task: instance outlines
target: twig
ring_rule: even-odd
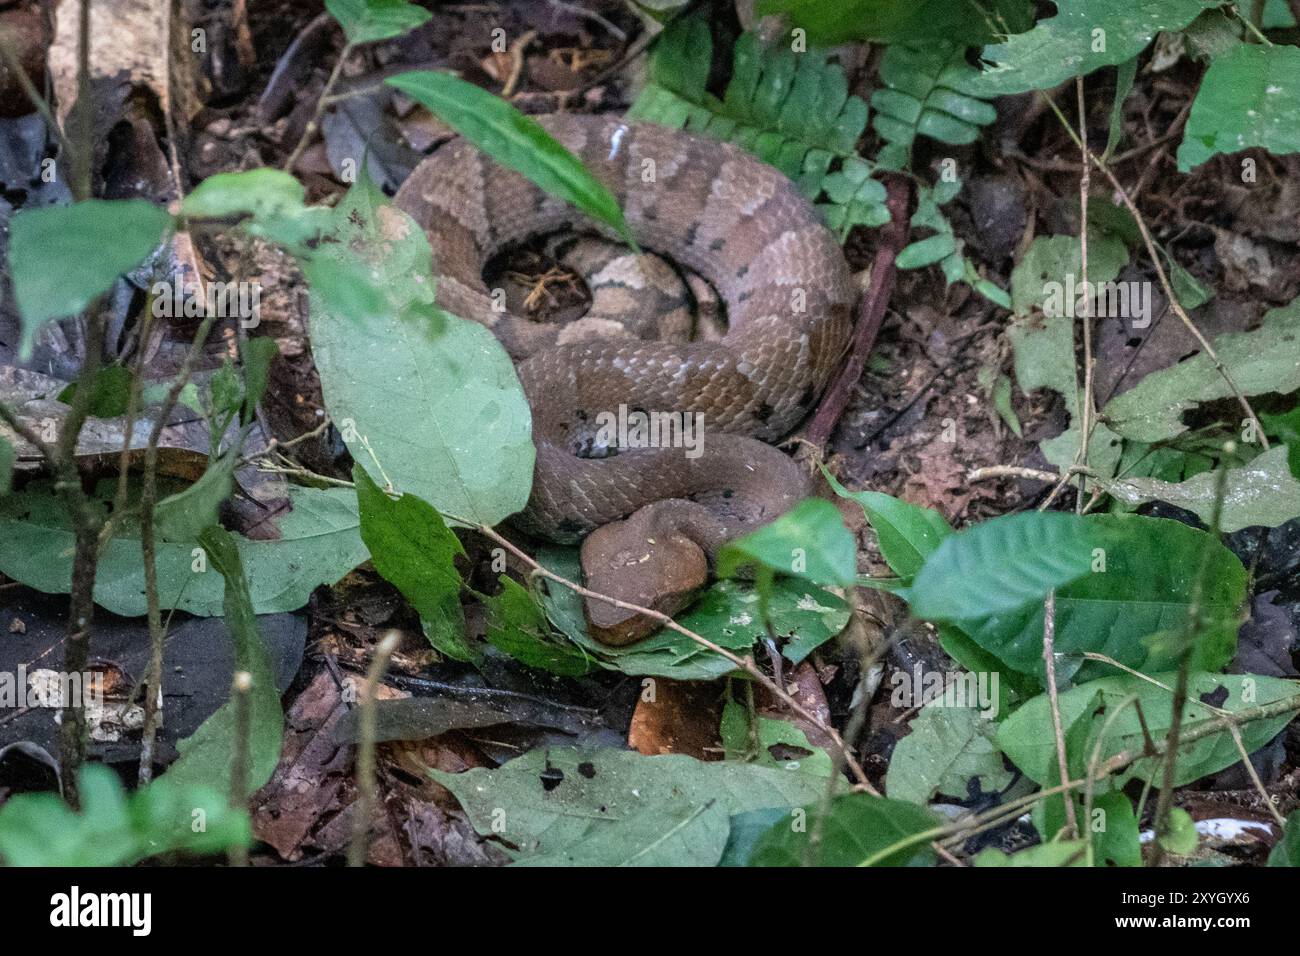
[[[348,867],[358,867],[364,865],[375,798],[375,741],[377,730],[377,717],[375,702],[378,684],[400,640],[400,632],[394,630],[388,632],[377,646],[366,677],[359,703],[359,728],[360,736],[356,767],[356,784],[358,792],[347,859]]]
[[[235,731],[230,778],[229,806],[234,810],[247,813],[248,803],[249,756],[251,727],[251,702],[252,677],[248,671],[239,671],[234,675],[231,694],[235,717]],[[231,866],[248,866],[248,847],[241,843],[229,850],[228,861]]]
[[[1164,853],[1163,841],[1168,834],[1168,824],[1176,778],[1179,741],[1186,704],[1193,649],[1201,628],[1201,601],[1205,579],[1209,567],[1211,551],[1208,546],[1203,548],[1188,607],[1187,618],[1183,631],[1178,670],[1173,697],[1171,723],[1166,739],[1167,746],[1164,763],[1161,789],[1158,797],[1153,829],[1155,834],[1150,866],[1158,867]],[[1219,468],[1209,530],[1217,543],[1220,536],[1222,509],[1225,497],[1227,468]],[[1228,458],[1236,452],[1235,442],[1224,443],[1223,454]]]
[[[150,655],[143,682],[147,688],[144,705],[145,715],[138,776],[142,785],[152,780],[154,747],[161,714],[164,650],[166,631],[162,621],[157,579],[155,520],[157,497],[157,470],[158,448],[162,432],[180,395],[191,375],[217,317],[216,309],[201,321],[176,377],[166,393],[150,432],[144,455],[142,484],[140,500],[140,526],[148,627],[150,638]]]
[[[1088,465],[1088,453],[1093,421],[1095,414],[1093,384],[1094,365],[1092,353],[1092,318],[1094,297],[1089,293],[1082,321],[1082,334],[1084,353],[1084,373],[1082,393],[1077,399],[1081,418],[1079,443],[1075,460],[1075,465]],[[1081,158],[1080,197],[1080,265],[1082,288],[1090,290],[1088,282],[1088,207],[1091,168],[1088,162],[1087,116],[1083,76],[1076,78],[1076,88]],[[1077,513],[1083,512],[1085,481],[1081,474],[1075,500]]]
[[[512,95],[516,88],[522,75],[524,60],[523,52],[537,35],[537,30],[529,30],[512,43],[508,52],[511,59],[511,69],[503,86],[500,96],[507,99]]]
[[[886,181],[886,205],[890,213],[890,222],[877,231],[881,241],[872,264],[870,286],[860,301],[855,330],[846,362],[824,394],[805,435],[807,441],[817,446],[824,446],[842,415],[859,380],[881,326],[896,279],[896,257],[906,244],[908,232],[909,183],[902,176],[889,176]]]
[[[1054,644],[1055,626],[1055,590],[1048,592],[1044,605],[1043,655],[1046,669],[1047,686],[1061,782],[1069,779],[1068,762],[1060,709],[1059,697],[1056,677]],[[1067,825],[1067,837],[1072,838],[1079,833],[1073,798],[1067,794],[1064,799]]]
[[[1209,341],[1191,319],[1178,300],[1162,263],[1158,249],[1151,235],[1145,219],[1130,195],[1104,161],[1097,154],[1087,153],[1093,165],[1104,174],[1135,220],[1165,296],[1171,307],[1187,329],[1191,332],[1204,352],[1209,358],[1250,420],[1263,450],[1270,447],[1262,425],[1249,401],[1233,379]],[[1056,104],[1048,97],[1047,102],[1062,123],[1068,135],[1082,148],[1082,143]]]
[[[345,41],[344,46],[319,97],[312,115],[304,129],[303,133],[281,168],[287,172],[292,172],[294,166],[319,128],[324,112],[327,107],[329,94],[340,78],[346,61],[354,49],[354,44]]]
[[[599,25],[621,42],[626,42],[627,36],[626,32],[597,12],[590,10],[575,3],[566,2],[566,0],[547,0],[550,6],[578,17],[587,19]]]
[[[968,481],[972,482],[1000,478],[1022,478],[1047,482],[1057,482],[1063,478],[1067,480],[1075,475],[1086,475],[1095,477],[1096,473],[1093,469],[1080,465],[1074,465],[1067,469],[1064,474],[1025,467],[1006,465],[997,465],[978,468],[968,473]]]

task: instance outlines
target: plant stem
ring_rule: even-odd
[[[247,812],[250,755],[252,675],[246,671],[239,671],[234,675],[231,694],[235,717],[235,735],[230,776],[229,807],[233,810]],[[242,843],[228,851],[228,861],[231,866],[248,866],[248,849]]]
[[[377,729],[375,702],[378,684],[400,639],[400,633],[394,630],[389,632],[378,644],[368,671],[359,704],[359,730],[360,736],[356,767],[356,784],[358,793],[347,860],[348,867],[360,867],[365,863],[370,825],[375,803],[375,740]]]
[[[323,114],[328,105],[328,97],[340,78],[345,64],[354,48],[354,44],[345,41],[345,44],[318,99],[312,115],[306,126],[302,135],[281,168],[287,172],[292,172],[294,166],[320,127]]]
[[[1047,684],[1060,777],[1061,782],[1069,780],[1068,760],[1060,710],[1058,687],[1056,678],[1054,642],[1055,624],[1055,590],[1047,594],[1044,604],[1043,656],[1045,664]],[[1064,795],[1067,839],[1078,835],[1078,824],[1072,795]]]
[[[1200,563],[1193,584],[1180,650],[1179,666],[1173,695],[1171,723],[1168,731],[1162,781],[1157,803],[1154,822],[1154,838],[1150,866],[1158,867],[1164,855],[1163,841],[1168,834],[1168,822],[1172,804],[1179,744],[1186,704],[1192,657],[1202,624],[1200,605],[1211,555],[1210,541],[1202,550]],[[1215,544],[1220,540],[1221,517],[1226,488],[1227,467],[1222,467],[1218,470],[1210,527]],[[1236,452],[1235,442],[1226,442],[1223,449],[1225,459]]]
[[[140,505],[140,527],[148,626],[150,638],[150,656],[142,682],[146,689],[144,708],[145,713],[139,767],[139,780],[143,785],[151,780],[157,731],[162,716],[163,670],[166,630],[161,617],[161,606],[157,580],[155,515],[157,500],[157,471],[158,447],[162,432],[181,393],[188,381],[217,316],[215,312],[203,318],[178,373],[159,408],[145,448]]]

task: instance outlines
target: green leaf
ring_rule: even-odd
[[[1250,147],[1262,147],[1277,155],[1300,152],[1300,47],[1282,45],[1238,44],[1211,61],[1192,106],[1177,155],[1179,171],[1186,172],[1220,153],[1234,153]]]
[[[225,622],[233,641],[236,672],[245,671],[251,675],[249,738],[247,742],[248,795],[261,788],[270,778],[279,761],[284,718],[273,668],[257,624],[252,599],[234,536],[218,525],[206,529],[199,538],[209,560],[225,581],[223,609]],[[237,744],[237,723],[234,701],[227,701],[190,736],[176,744],[180,755],[161,779],[175,786],[210,786],[225,794],[230,792],[230,775]]]
[[[983,74],[974,86],[984,96],[1012,94],[1054,87],[1072,77],[1087,74],[1103,66],[1119,64],[1136,57],[1160,31],[1177,31],[1191,22],[1203,10],[1221,5],[1219,0],[1143,0],[1142,4],[1123,0],[1057,0],[1055,16],[1042,19],[1030,31],[1007,37],[1003,42],[984,47],[982,58],[994,66]]]
[[[233,474],[240,455],[237,447],[229,450],[215,461],[211,461],[199,479],[188,487],[157,502],[155,513],[155,522],[158,534],[163,540],[175,542],[196,541],[203,529],[218,523],[220,505],[230,497],[233,487]]]
[[[1089,759],[1109,715],[1126,699],[1136,694],[1151,739],[1161,741],[1169,731],[1172,709],[1172,691],[1177,676],[1169,673],[1154,676],[1165,688],[1128,675],[1104,678],[1075,687],[1059,695],[1060,714],[1064,726],[1084,717],[1090,724],[1086,751]],[[1293,697],[1300,711],[1300,683],[1265,676],[1195,673],[1191,675],[1183,728],[1184,735],[1214,715],[1202,701],[1209,700],[1220,708],[1233,713]],[[1004,753],[1030,778],[1041,785],[1050,779],[1057,760],[1050,701],[1044,693],[1023,705],[999,726],[997,741]],[[1174,785],[1182,786],[1238,762],[1240,754],[1226,729],[1180,747]],[[1102,741],[1101,761],[1123,752],[1141,752],[1144,745],[1143,728],[1131,703],[1114,720]],[[1295,715],[1294,711],[1274,717],[1249,721],[1240,728],[1248,753],[1268,743]],[[1163,758],[1150,756],[1131,765],[1128,773],[1142,780],[1152,780],[1158,786],[1162,779]],[[1096,694],[1101,693],[1102,707],[1095,708]]]
[[[405,0],[326,0],[326,9],[340,23],[350,44],[361,44],[394,38],[422,25],[432,17],[430,12]]]
[[[922,4],[911,0],[842,0],[833,4],[820,0],[759,0],[757,10],[760,14],[785,13],[796,26],[806,29],[813,42],[832,45],[858,40],[889,42],[957,39],[966,45],[988,41],[1004,27],[1011,31],[1027,28],[1032,21],[1032,7],[1021,0],[992,0],[985,2],[970,0],[931,0]]]
[[[812,865],[838,867],[869,865],[883,866],[926,865],[933,859],[928,840],[911,840],[915,835],[937,827],[939,821],[927,811],[910,803],[862,794],[846,794],[832,800],[821,823],[821,842],[811,855]],[[747,862],[748,866],[802,866],[808,854],[809,839],[816,828],[820,805],[813,805],[799,809],[775,825],[757,841]]]
[[[1233,392],[1211,359],[1203,352],[1163,370],[1149,373],[1133,388],[1112,399],[1101,412],[1104,419],[1114,431],[1125,438],[1148,443],[1164,442],[1187,431],[1186,416],[1200,404],[1234,397]],[[1294,360],[1300,336],[1300,297],[1285,306],[1267,312],[1260,327],[1250,332],[1226,333],[1215,338],[1212,343],[1223,366],[1244,395],[1253,396],[1276,392],[1283,394],[1300,389],[1300,364]]]
[[[388,78],[385,82],[417,101],[500,164],[518,172],[547,192],[572,204],[591,217],[612,227],[634,248],[635,244],[616,199],[583,165],[581,161],[556,140],[538,123],[501,98],[448,73],[432,71],[412,71]]]
[[[923,135],[950,145],[970,144],[979,136],[979,128],[996,120],[996,110],[981,98],[974,85],[981,74],[965,61],[965,46],[942,41],[933,41],[923,45],[893,44],[886,48],[879,70],[881,86],[871,97],[871,106],[877,111],[872,126],[882,138],[909,156],[917,135]],[[912,268],[903,264],[901,254],[898,268]]]
[[[718,862],[727,843],[729,824],[725,803],[711,800],[701,806],[683,798],[653,805],[642,812],[593,831],[585,837],[556,850],[523,857],[515,866],[626,867],[639,866],[650,867],[715,866]]]
[[[757,765],[798,771],[830,778],[833,772],[833,761],[826,751],[811,744],[802,729],[788,721],[770,718],[751,713],[747,706],[736,700],[729,694],[724,705],[720,728],[720,736],[726,759],[753,763]]]
[[[419,613],[427,635],[435,647],[447,656],[459,661],[478,661],[482,654],[467,640],[460,596],[462,580],[454,564],[455,557],[466,554],[461,544],[432,506],[414,495],[406,494],[394,500],[375,484],[361,465],[355,464],[353,470],[362,539],[369,551],[376,571],[397,588]]]
[[[1195,824],[1190,814],[1182,807],[1173,807],[1170,811],[1166,832],[1159,838],[1162,846],[1171,853],[1186,856],[1195,852],[1199,839]]]
[[[89,414],[94,417],[109,418],[125,415],[128,407],[132,378],[132,371],[120,365],[113,364],[100,367],[91,385],[91,397],[89,407]],[[70,404],[74,401],[78,388],[78,382],[72,382],[57,395],[58,401]]]
[[[434,307],[430,249],[426,237],[410,217],[391,206],[372,184],[359,181],[334,211],[335,242],[325,247],[330,260],[361,257],[389,301],[379,314],[344,316],[313,296],[312,349],[320,375],[325,403],[354,459],[390,480],[398,492],[412,494],[430,504],[449,519],[494,525],[525,506],[531,486],[535,453],[531,438],[531,414],[513,366],[503,347],[485,326],[451,316]]]
[[[997,517],[945,538],[925,563],[910,590],[910,601],[914,615],[928,620],[958,622],[1012,612],[1043,599],[1049,591],[1060,588],[1090,573],[1097,537],[1084,518],[1055,512],[1029,512]]]
[[[778,640],[787,640],[782,653],[791,663],[799,663],[818,647],[845,629],[850,614],[844,600],[795,578],[779,578],[773,586],[766,625],[759,611],[759,597],[752,583],[732,580],[716,581],[685,614],[677,616],[680,624],[724,648],[744,654],[768,635],[768,626]],[[662,630],[643,641],[623,648],[612,648],[595,641],[587,633],[581,598],[569,589],[550,584],[542,596],[542,604],[553,624],[604,667],[635,676],[654,675],[686,680],[708,680],[734,671],[733,663],[674,631]],[[545,567],[574,581],[582,574],[576,548],[543,548],[536,555]]]
[[[570,677],[582,676],[597,667],[596,659],[574,644],[556,640],[544,613],[528,590],[506,575],[501,575],[499,579],[502,589],[498,595],[480,597],[488,613],[487,641],[527,666]]]
[[[875,491],[848,492],[823,466],[823,473],[837,495],[854,500],[859,503],[876,534],[882,555],[893,572],[908,582],[919,572],[925,561],[952,532],[952,528],[939,512]]]
[[[924,805],[938,793],[964,800],[971,794],[969,783],[977,780],[979,794],[1003,790],[1011,783],[1012,775],[1004,766],[995,741],[997,725],[974,707],[949,707],[938,701],[925,706],[910,723],[911,732],[896,745],[886,776],[886,792],[889,798]]]
[[[1268,860],[1268,867],[1300,867],[1300,810],[1295,810],[1287,817],[1283,837],[1270,853]]]
[[[241,353],[244,381],[244,395],[241,422],[246,424],[252,421],[256,413],[256,408],[264,395],[269,382],[270,370],[271,365],[278,353],[278,347],[274,338],[266,336],[249,339],[242,347]]]
[[[210,786],[178,785],[166,775],[128,796],[114,772],[101,764],[85,764],[78,775],[78,791],[83,811],[76,813],[55,793],[23,793],[11,796],[0,810],[0,856],[9,867],[102,867],[129,866],[147,858],[166,853],[214,854],[252,843],[248,813],[230,809],[227,794]],[[203,812],[205,826],[197,830],[191,825],[196,811]]]
[[[359,535],[355,494],[349,489],[288,488],[292,510],[276,520],[281,536],[275,540],[236,539],[242,560],[248,571],[256,614],[293,611],[305,604],[312,591],[321,584],[333,584],[369,557]],[[0,550],[0,573],[46,593],[67,593],[70,589],[74,542],[63,501],[45,487],[30,485],[0,500],[0,536],[9,546]],[[223,583],[220,575],[202,569],[197,540],[181,542],[160,541],[156,547],[160,605],[203,616],[222,615]],[[146,614],[141,549],[137,525],[127,520],[101,553],[95,585],[95,602],[113,613],[130,617]]]
[[[1142,865],[1141,846],[1138,822],[1131,801],[1123,792],[1116,791],[1095,796],[1093,803],[1093,818],[1087,821],[1086,826],[1092,835],[1095,855],[1098,860],[1111,862],[1116,866],[1137,867]]]
[[[1291,473],[1286,445],[1277,445],[1241,467],[1229,469],[1224,482],[1224,497],[1220,518],[1220,531],[1231,533],[1252,526],[1276,527],[1300,516],[1300,483]],[[1193,512],[1207,525],[1212,521],[1219,479],[1218,472],[1202,472],[1183,482],[1173,483],[1150,477],[1117,479],[1100,483],[1108,493],[1130,506],[1157,500],[1169,503]]]
[[[214,219],[248,219],[242,226],[251,234],[284,244],[297,254],[304,252],[306,243],[315,239],[328,219],[328,211],[322,207],[305,207],[305,187],[293,176],[277,169],[261,168],[235,173],[219,173],[204,180],[182,201],[181,216]]]
[[[733,576],[739,569],[757,566],[761,571],[793,576],[815,584],[851,587],[856,579],[856,546],[835,505],[822,499],[806,499],[771,523],[725,545],[717,557],[717,572],[720,577]]]
[[[815,801],[825,787],[824,777],[731,762],[704,762],[683,755],[649,756],[623,750],[550,747],[534,750],[495,769],[474,769],[459,774],[430,769],[432,778],[452,791],[478,833],[501,839],[526,856],[535,853],[554,854],[622,824],[625,839],[639,849],[645,828],[630,822],[649,812],[674,814],[717,804],[729,815],[762,808],[791,806]],[[725,838],[715,846],[720,857]]]
[[[982,850],[972,858],[972,865],[979,868],[998,867],[1030,867],[1037,868],[1048,867],[1087,866],[1086,845],[1083,840],[1065,840],[1036,845],[1009,855],[993,846]]]
[[[10,276],[22,320],[20,358],[29,359],[39,329],[50,320],[80,313],[98,296],[108,291],[115,279],[139,265],[160,244],[171,221],[166,211],[142,200],[91,200],[71,205],[20,210],[11,217],[8,252]]]
[[[1063,469],[1075,464],[1081,437],[1079,421],[1075,352],[1075,319],[1079,296],[1075,287],[1081,280],[1081,251],[1077,236],[1038,237],[1012,272],[1010,301],[1017,316],[1008,333],[1014,352],[1016,379],[1023,393],[1046,387],[1061,395],[1071,420],[1064,433],[1040,444],[1047,461]],[[1094,237],[1089,246],[1089,283],[1113,281],[1129,258],[1126,246],[1119,237],[1111,234]],[[1121,442],[1103,423],[1097,423],[1089,444],[1088,466],[1104,477],[1113,474],[1121,451]]]
[[[1209,534],[1173,520],[1133,515],[1094,515],[1081,519],[1083,537],[1061,545],[1070,555],[1049,555],[1052,544],[1023,542],[1025,548],[1041,547],[1040,553],[1022,556],[1029,564],[1040,560],[1050,569],[1065,561],[1078,561],[1087,569],[1084,574],[1058,586],[1055,603],[1055,637],[1058,677],[1084,680],[1108,670],[1105,664],[1081,661],[1082,652],[1101,652],[1125,665],[1148,673],[1174,665],[1178,651],[1150,639],[1161,632],[1183,633],[1195,591],[1195,574],[1205,560],[1206,570],[1200,601],[1200,626],[1193,654],[1195,668],[1219,670],[1233,658],[1246,590],[1246,572],[1236,556]],[[975,642],[1010,668],[1043,680],[1042,648],[1044,592],[1021,606],[954,622]],[[949,587],[966,594],[967,582]],[[996,568],[987,573],[1000,577]],[[987,560],[997,562],[991,551]]]

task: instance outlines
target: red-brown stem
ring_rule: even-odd
[[[824,446],[844,412],[864,369],[883,321],[884,315],[895,284],[897,255],[907,243],[909,232],[910,190],[908,181],[900,176],[890,176],[885,181],[890,222],[879,230],[880,243],[873,262],[869,287],[860,300],[855,331],[850,351],[844,365],[826,392],[805,434],[806,440],[818,446]]]

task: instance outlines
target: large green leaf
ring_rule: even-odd
[[[1288,448],[1284,445],[1276,445],[1245,465],[1229,469],[1223,480],[1224,494],[1219,521],[1221,531],[1231,533],[1250,526],[1276,527],[1300,516],[1300,484],[1290,471]],[[1149,477],[1115,479],[1101,483],[1109,494],[1130,506],[1158,500],[1172,504],[1192,512],[1207,524],[1213,520],[1220,477],[1217,471],[1207,471],[1177,483]]]
[[[1202,403],[1232,398],[1234,393],[1212,360],[1203,352],[1163,370],[1149,373],[1133,388],[1112,399],[1102,410],[1102,418],[1123,438],[1150,443],[1166,441],[1188,430],[1184,417]],[[1219,335],[1212,343],[1220,361],[1244,396],[1292,392],[1300,388],[1300,364],[1295,358],[1300,342],[1300,297],[1285,306],[1267,312],[1258,330]]]
[[[369,557],[359,535],[355,495],[348,489],[323,490],[292,487],[287,492],[293,509],[276,520],[281,536],[274,540],[236,539],[242,561],[248,572],[255,614],[297,610],[318,585],[334,583]],[[46,593],[67,593],[70,587],[74,542],[63,501],[45,488],[29,486],[0,499],[0,536],[7,544],[0,551],[0,573]],[[207,568],[197,540],[181,542],[159,541],[156,546],[160,605],[204,616],[222,615],[223,583],[220,575]],[[141,548],[136,525],[127,522],[101,552],[94,598],[102,607],[126,617],[146,614]]]
[[[248,795],[261,788],[270,778],[279,760],[282,740],[283,716],[274,670],[257,624],[250,592],[234,537],[222,527],[214,526],[203,531],[200,539],[211,563],[224,579],[224,619],[233,641],[235,670],[250,673],[252,684],[249,696],[249,735],[246,743]],[[238,743],[238,723],[235,701],[228,701],[202,723],[192,735],[177,744],[180,755],[161,779],[177,787],[208,786],[229,794],[231,768]]]
[[[1055,648],[1058,655],[1058,676],[1083,678],[1105,672],[1105,664],[1082,662],[1081,652],[1103,653],[1126,665],[1149,672],[1169,667],[1176,659],[1176,651],[1165,642],[1147,639],[1166,633],[1180,634],[1187,623],[1198,569],[1207,562],[1200,602],[1200,627],[1192,658],[1197,668],[1219,670],[1233,658],[1246,588],[1246,572],[1239,559],[1209,534],[1172,520],[1134,515],[1097,515],[1084,518],[1088,545],[1073,544],[1086,559],[1087,572],[1058,587],[1055,603]],[[1014,609],[955,622],[970,638],[1010,668],[1043,679],[1042,644],[1044,612],[1040,596]],[[1053,567],[1058,560],[1045,555],[1041,559]]]
[[[394,500],[376,485],[362,466],[356,463],[353,469],[359,512],[361,537],[379,574],[398,588],[420,615],[426,633],[435,647],[454,660],[475,661],[482,655],[467,640],[460,596],[462,581],[453,561],[465,553],[457,537],[448,528],[436,510],[426,502],[408,493]]]
[[[391,206],[371,183],[358,181],[334,213],[335,242],[327,247],[329,260],[361,258],[386,290],[389,307],[379,314],[352,316],[335,312],[313,294],[312,345],[326,405],[355,461],[391,482],[397,492],[415,495],[448,517],[492,525],[520,510],[528,500],[534,461],[530,412],[509,356],[485,326],[447,315],[434,307],[430,249],[426,237],[410,217]]]
[[[1234,153],[1250,147],[1262,147],[1277,155],[1300,152],[1300,48],[1284,45],[1237,44],[1226,52],[1213,58],[1192,106],[1177,155],[1179,169],[1184,173],[1220,153]]]
[[[631,821],[647,813],[675,815],[719,804],[728,815],[761,808],[790,806],[812,802],[825,788],[825,777],[730,762],[705,762],[681,755],[649,757],[623,750],[552,747],[532,751],[495,769],[476,769],[457,774],[430,769],[431,777],[453,792],[479,834],[500,838],[523,853],[555,854],[618,825],[632,853],[643,846],[646,828]],[[604,836],[601,855],[623,851],[609,845],[610,837]],[[716,843],[717,859],[725,842]],[[677,852],[688,852],[678,841]],[[674,847],[661,846],[665,854]]]
[[[717,864],[725,847],[729,832],[728,813],[724,801],[710,801],[700,805],[687,798],[652,805],[644,811],[592,831],[585,837],[556,850],[523,857],[516,866],[577,866],[584,867],[641,866],[650,867],[713,866]]]
[[[414,99],[499,163],[518,172],[549,193],[572,204],[590,216],[613,227],[631,244],[635,244],[616,199],[583,165],[581,161],[555,139],[535,120],[522,113],[508,102],[449,73],[433,71],[412,71],[388,78],[385,82]]]
[[[166,211],[143,200],[91,200],[72,205],[20,210],[10,219],[8,252],[10,276],[22,320],[21,357],[29,358],[39,329],[49,320],[77,314],[110,288],[116,278],[137,266],[159,245],[171,220]]]
[[[1089,574],[1098,537],[1085,518],[1054,512],[1030,512],[994,518],[945,538],[925,563],[909,591],[913,613],[927,620],[953,622],[977,620],[1016,611],[1043,599],[1050,590],[1058,589]]]
[[[1136,694],[1150,738],[1158,741],[1166,737],[1172,718],[1172,691],[1177,675],[1168,673],[1154,676],[1165,688],[1129,675],[1105,678],[1080,685],[1058,696],[1061,720],[1067,726],[1082,718],[1090,722],[1085,755],[1090,759],[1099,733],[1114,709],[1127,698]],[[1300,683],[1259,675],[1197,673],[1191,675],[1184,717],[1184,734],[1212,716],[1202,700],[1232,713],[1294,697],[1300,711]],[[1029,777],[1042,785],[1051,778],[1058,761],[1049,699],[1045,693],[1025,704],[1000,725],[997,737],[1000,748]],[[1174,785],[1180,786],[1227,767],[1241,758],[1229,732],[1218,731],[1180,748]],[[1132,704],[1115,717],[1102,743],[1101,760],[1126,751],[1142,752],[1145,731]],[[1247,752],[1253,752],[1273,738],[1296,714],[1292,711],[1282,715],[1244,723],[1240,729]],[[1153,780],[1158,785],[1161,778],[1161,757],[1139,759],[1128,771],[1143,780]],[[1103,705],[1086,716],[1089,708],[1095,708],[1098,693]]]
[[[1160,31],[1176,31],[1187,25],[1205,9],[1220,6],[1220,0],[1110,0],[1057,0],[1057,15],[1040,20],[1033,29],[984,48],[983,59],[994,65],[975,83],[975,89],[986,96],[1018,93],[1054,87],[1067,79],[1130,60],[1143,50]]]
[[[964,800],[970,795],[969,782],[978,780],[978,792],[988,793],[1004,789],[1011,781],[1011,773],[1005,768],[995,741],[997,725],[974,707],[949,707],[940,702],[927,704],[911,722],[911,732],[896,745],[886,776],[886,792],[890,798],[923,805],[938,793]]]
[[[839,867],[857,866],[869,863],[880,866],[923,865],[932,861],[933,854],[927,841],[908,841],[915,835],[937,827],[940,821],[929,812],[913,804],[859,793],[842,795],[832,800],[821,825],[821,840],[809,856],[809,841],[817,826],[818,804],[801,808],[775,824],[757,840],[747,861],[748,866],[802,866],[809,857],[813,865]],[[907,844],[897,849],[890,849],[901,843]]]

